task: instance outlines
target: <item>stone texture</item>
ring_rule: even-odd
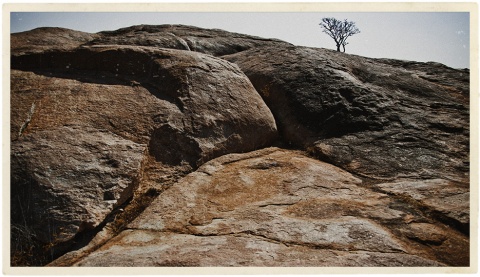
[[[273,147],[245,154],[230,154],[208,162],[173,186],[153,202],[121,235],[79,262],[78,266],[113,266],[122,264],[133,266],[337,266],[438,266],[444,264],[464,265],[468,240],[453,229],[425,223],[425,228],[419,222],[432,222],[428,218],[413,211],[415,207],[364,187],[361,180],[334,166],[309,158],[298,152]],[[440,259],[432,253],[443,252]]]
[[[14,158],[28,140],[30,148],[36,149],[35,139],[38,134],[47,134],[52,143],[66,143],[55,139],[63,139],[63,135],[55,135],[69,126],[77,126],[69,134],[74,138],[82,135],[82,130],[87,130],[86,141],[94,130],[110,133],[134,145],[143,145],[139,159],[145,162],[135,172],[139,179],[134,188],[144,192],[152,188],[160,191],[209,159],[231,152],[244,152],[263,147],[271,143],[276,137],[276,124],[269,110],[244,74],[233,64],[221,59],[195,52],[132,46],[107,46],[103,47],[83,47],[66,50],[61,49],[42,52],[13,54],[11,81],[12,85],[10,134],[12,140],[18,147],[12,148],[11,154]],[[57,227],[71,226],[64,238],[58,239],[57,231],[48,224],[38,224],[37,219],[22,224],[34,234],[43,234],[42,244],[53,240],[64,242],[85,228],[77,227],[86,221],[89,229],[96,227],[115,206],[97,208],[102,210],[94,219],[83,219],[84,212],[73,213],[69,210],[78,211],[77,202],[59,198],[55,207],[56,214],[64,210],[67,215]],[[62,179],[66,187],[72,186],[77,175],[83,176],[81,171],[71,167],[75,161],[83,162],[88,169],[90,161],[76,158],[78,154],[74,143],[71,149],[65,144],[60,156],[50,156],[39,165],[38,172],[42,172],[62,161],[61,157],[74,156],[64,161],[66,170],[72,171],[72,179]],[[20,189],[12,191],[12,199],[17,199],[28,182],[16,178],[22,174],[26,162],[34,164],[32,156],[12,167],[12,186]],[[96,176],[108,183],[108,178],[120,178],[122,170]],[[122,201],[133,197],[133,187],[129,188],[122,197]],[[49,188],[41,185],[35,188],[39,195],[44,195],[38,191]],[[101,151],[97,148],[84,149],[87,154],[91,151]],[[74,197],[82,198],[81,187],[77,187],[80,193]],[[51,200],[57,196],[45,192]],[[86,186],[85,201],[90,197]],[[100,159],[102,152],[90,154],[101,155],[91,161]],[[24,178],[28,180],[32,177],[27,173]],[[56,176],[46,175],[47,180]],[[29,205],[27,201],[18,205]],[[17,241],[13,235],[13,243]]]
[[[132,192],[138,181],[141,164],[146,148],[145,144],[139,144],[124,139],[105,130],[101,130],[83,126],[74,126],[70,125],[41,131],[24,136],[20,139],[13,142],[11,146],[11,221],[13,225],[20,226],[30,229],[37,239],[45,243],[62,243],[73,239],[76,234],[85,230],[91,229],[100,224],[111,211],[132,196]]]
[[[234,267],[254,266],[261,267],[273,267],[290,266],[294,267],[321,266],[330,266],[337,267],[354,266],[358,267],[367,266],[401,266],[410,265],[419,267],[426,266],[441,266],[442,264],[416,256],[400,253],[379,253],[363,251],[353,252],[347,252],[324,249],[314,249],[309,247],[296,245],[287,245],[248,234],[244,234],[225,236],[200,236],[184,234],[166,233],[159,233],[154,231],[140,230],[127,230],[114,239],[110,244],[77,264],[77,266],[103,266],[107,265],[121,267],[209,267],[213,266]]]
[[[400,181],[393,183],[388,183],[378,184],[377,186],[385,192],[405,197],[419,202],[426,208],[438,213],[460,225],[459,227],[465,232],[469,233],[469,224],[470,220],[469,211],[469,204],[470,196],[469,189],[464,187],[459,186],[449,181],[440,179],[435,179],[431,180],[424,180],[420,181],[416,180]]]
[[[272,115],[245,75],[234,65],[224,60],[198,53],[167,49],[158,49],[150,47],[124,46],[103,46],[99,47],[84,47],[72,51],[25,55],[12,58],[12,68],[32,70],[39,74],[61,78],[68,78],[89,82],[90,75],[85,76],[84,71],[98,75],[93,81],[120,86],[128,86],[149,91],[151,95],[159,98],[166,109],[157,108],[153,118],[153,131],[149,134],[152,138],[149,147],[151,154],[163,162],[177,164],[185,162],[195,167],[212,158],[226,153],[248,151],[262,147],[275,139],[276,133],[276,126]],[[118,133],[116,126],[123,122],[113,119],[111,124]]]
[[[73,49],[98,37],[99,35],[62,28],[48,27],[34,28],[34,30],[11,34],[11,49],[10,47],[11,54],[20,55],[18,54],[37,53],[46,52],[54,50],[68,50]]]
[[[469,167],[469,71],[453,69],[440,64],[366,58],[328,50],[292,46],[279,49],[268,45],[223,57],[228,60],[237,63],[253,83],[272,111],[284,140],[305,147],[321,159],[332,163],[349,171],[366,177],[382,179],[408,177],[427,179],[441,178],[467,184]]]
[[[230,32],[218,29],[206,29],[193,26],[177,25],[138,25],[111,31],[106,31],[97,33],[98,37],[95,39],[85,44],[90,45],[128,45],[149,46],[161,48],[170,48],[204,53],[216,56],[220,56],[239,52],[256,47],[267,45],[276,45],[279,47],[292,44],[276,39],[269,39]]]
[[[12,258],[30,248],[31,242],[43,241],[42,249],[56,250],[36,265],[44,265],[66,251],[72,251],[52,262],[51,266],[468,266],[470,261],[469,242],[470,217],[469,208],[469,69],[451,69],[441,64],[366,58],[322,49],[297,47],[282,41],[181,25],[139,26],[91,34],[57,28],[43,28],[11,35],[11,116]],[[272,144],[297,150],[269,148]],[[124,225],[129,227],[113,239]]]

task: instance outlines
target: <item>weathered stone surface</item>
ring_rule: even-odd
[[[155,266],[178,267],[203,267],[216,266],[231,267],[254,266],[263,267],[268,266],[272,267],[289,266],[329,266],[338,267],[353,266],[357,267],[368,266],[394,266],[399,267],[407,265],[422,267],[423,266],[442,266],[442,264],[416,256],[402,253],[380,253],[364,251],[348,252],[325,249],[315,249],[310,247],[298,245],[288,245],[249,234],[209,236],[201,236],[185,234],[165,233],[146,230],[127,230],[112,240],[110,244],[77,264],[77,266],[86,266],[149,267]]]
[[[106,47],[85,47],[67,51],[53,51],[12,56],[12,67],[22,70],[12,70],[11,117],[11,138],[17,145],[23,145],[25,138],[46,132],[56,132],[71,125],[80,126],[74,130],[94,128],[102,132],[108,131],[133,144],[141,144],[146,151],[142,154],[143,166],[135,173],[141,176],[138,186],[142,192],[151,188],[162,190],[177,179],[209,159],[231,152],[244,152],[263,147],[271,143],[276,137],[276,125],[271,113],[246,77],[235,65],[223,60],[195,52],[130,46]],[[34,229],[34,233],[54,233],[49,225],[29,223],[28,228]],[[55,209],[77,209],[74,202],[58,200],[60,204]],[[67,213],[75,227],[82,222],[81,214]],[[57,163],[56,157],[50,157],[38,171],[42,171]],[[81,228],[72,227],[65,239],[70,238]],[[22,173],[22,165],[14,168],[11,176]],[[19,181],[12,177],[12,186],[20,186]],[[131,187],[124,196],[129,199],[133,193]],[[113,172],[111,177],[116,179],[121,172]],[[66,145],[62,156],[70,155]],[[16,155],[19,148],[12,148],[12,155]],[[100,221],[96,220],[89,227],[97,226]],[[65,169],[69,168],[71,161],[67,159]],[[97,217],[105,217],[107,209]],[[14,190],[12,198],[19,197]],[[72,130],[70,136],[77,137]],[[70,180],[64,180],[68,187]],[[65,218],[64,225],[70,225]]]
[[[24,244],[12,251],[12,257],[25,250],[31,240],[60,241],[64,246],[76,241],[68,253],[49,266],[446,266],[469,266],[469,71],[452,69],[440,64],[366,58],[322,49],[299,47],[280,41],[180,25],[140,26],[90,34],[63,29],[45,28],[12,35],[11,105],[12,173],[12,246],[19,236],[28,237]],[[233,154],[267,147],[274,144],[299,148],[307,152],[269,148],[245,154]],[[129,228],[110,241],[125,225]],[[47,259],[34,265],[43,265],[51,261]],[[98,226],[93,232],[82,232]]]
[[[106,31],[97,33],[98,37],[85,44],[90,45],[128,45],[149,46],[161,48],[169,48],[199,52],[216,56],[220,56],[230,54],[265,45],[276,45],[279,47],[292,44],[276,39],[269,39],[230,32],[218,29],[205,29],[193,26],[177,25],[139,25],[111,31]]]
[[[20,55],[18,54],[35,53],[46,52],[54,50],[68,50],[73,49],[98,37],[99,35],[62,28],[48,27],[42,27],[29,31],[11,34],[11,54]]]
[[[167,49],[158,49],[150,47],[124,46],[105,46],[100,47],[85,47],[71,51],[18,56],[12,59],[12,67],[27,70],[32,70],[40,74],[46,70],[57,78],[72,78],[82,81],[89,82],[88,76],[84,78],[80,70],[102,75],[96,78],[97,83],[107,82],[109,84],[128,86],[146,90],[162,101],[162,106],[169,106],[163,110],[157,107],[156,114],[149,118],[155,122],[149,149],[152,155],[163,162],[172,164],[188,163],[195,167],[212,158],[226,153],[247,151],[259,148],[272,142],[276,135],[276,125],[271,113],[246,77],[235,65],[221,59],[198,53]],[[117,125],[114,119],[112,125]]]
[[[355,173],[374,178],[384,178],[413,177],[427,179],[442,178],[468,184],[469,152],[469,71],[452,69],[440,64],[371,59],[327,50],[291,46],[280,49],[272,47],[256,48],[223,57],[228,60],[237,63],[249,78],[272,110],[284,139],[298,145],[310,147],[312,152],[322,159]]]
[[[307,157],[300,153],[276,148],[268,148],[251,153],[226,155],[205,164],[166,191],[130,225],[130,229],[78,263],[79,266],[113,266],[122,264],[144,266],[291,266],[359,266],[437,266],[443,264],[462,264],[468,252],[468,240],[453,229],[438,227],[433,222],[435,237],[424,233],[433,231],[416,223],[432,221],[423,215],[413,211],[415,207],[364,187],[361,180],[336,167]],[[432,248],[444,246],[442,257],[435,261]],[[428,245],[431,241],[418,238],[429,237],[435,241],[436,246]],[[415,239],[420,245],[412,245],[411,237]]]
[[[465,232],[469,232],[469,224],[470,220],[469,211],[469,206],[470,194],[468,188],[459,186],[449,181],[440,179],[435,179],[431,180],[424,180],[420,181],[416,180],[400,181],[393,183],[388,183],[378,184],[377,186],[384,191],[390,193],[403,196],[419,202],[427,209],[437,212],[461,225],[461,229]]]
[[[132,192],[138,181],[141,164],[147,146],[126,140],[105,130],[100,130],[85,126],[63,126],[26,135],[11,144],[11,208],[12,224],[18,226],[29,229],[37,239],[45,243],[59,244],[70,240],[78,233],[84,230],[91,229],[100,224],[111,211],[132,196]]]
[[[97,45],[110,46],[117,45],[146,46],[158,48],[167,48],[198,52],[215,56],[219,56],[231,54],[257,47],[268,45],[276,45],[279,47],[287,46],[292,44],[276,39],[271,39],[230,32],[218,29],[206,29],[193,26],[166,24],[168,25],[138,25],[111,31],[105,31],[97,33],[88,33],[62,28],[47,27],[19,33],[15,33],[11,35],[11,53],[16,55],[21,54],[48,52],[55,50],[70,50],[82,46],[92,46]]]

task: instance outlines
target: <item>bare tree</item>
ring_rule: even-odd
[[[360,33],[359,29],[356,27],[354,22],[345,20],[341,21],[334,18],[322,18],[322,22],[319,25],[323,28],[323,32],[333,38],[336,44],[337,49],[340,53],[340,46],[344,47],[343,48],[343,52],[345,52],[345,47],[348,43],[346,42],[347,38],[355,34]]]

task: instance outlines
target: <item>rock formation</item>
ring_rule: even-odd
[[[119,236],[78,263],[81,266],[246,266],[385,266],[438,266],[446,262],[461,262],[465,257],[435,257],[435,251],[418,248],[410,242],[408,237],[419,240],[428,240],[434,250],[439,243],[444,247],[453,247],[460,251],[468,246],[468,240],[455,231],[433,225],[422,215],[409,210],[408,206],[386,194],[373,191],[362,186],[361,180],[334,166],[313,159],[293,151],[272,148],[245,154],[233,154],[221,157],[205,164],[166,191]]]
[[[469,69],[453,69],[440,64],[368,58],[317,48],[298,47],[282,41],[181,25],[146,26],[141,25],[93,34],[58,28],[43,28],[11,35],[11,256],[13,265],[100,266],[468,266],[470,262],[469,162]]]
[[[241,52],[224,58],[237,63],[249,78],[272,110],[284,139],[297,145],[307,147],[321,158],[355,173],[375,178],[394,178],[407,177],[427,179],[439,177],[457,182],[468,182],[468,156],[464,155],[469,149],[468,107],[469,95],[468,71],[455,70],[439,64],[423,64],[412,62],[398,62],[370,59],[326,50],[300,47],[289,47],[277,52],[271,46]]]

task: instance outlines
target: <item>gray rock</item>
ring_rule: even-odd
[[[215,56],[220,56],[240,52],[249,49],[265,45],[277,45],[281,47],[292,44],[276,39],[269,39],[224,31],[219,29],[206,29],[193,26],[179,25],[138,25],[111,31],[107,31],[96,33],[99,37],[85,44],[88,45],[128,45],[149,46],[161,48],[170,48],[204,53]]]
[[[309,149],[315,156],[362,176],[372,178],[384,178],[413,177],[427,179],[442,178],[468,184],[469,172],[469,95],[469,71],[452,69],[439,64],[365,58],[329,50],[290,46],[279,49],[271,46],[265,46],[223,57],[229,61],[237,63],[245,73],[271,109],[284,140]]]
[[[112,210],[122,204],[131,197],[134,187],[138,184],[142,160],[147,146],[126,140],[105,130],[100,130],[85,126],[66,126],[42,131],[27,135],[12,143],[11,150],[11,219],[12,224],[31,230],[36,239],[48,244],[57,244],[69,241],[78,233],[98,226]]]

